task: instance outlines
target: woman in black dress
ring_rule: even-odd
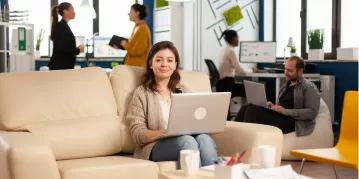
[[[50,38],[53,42],[53,52],[48,65],[51,71],[52,70],[73,69],[76,61],[76,57],[79,53],[84,51],[84,46],[82,45],[76,48],[76,42],[75,37],[67,23],[71,20],[75,18],[75,14],[73,6],[70,3],[64,2],[59,5],[52,8],[52,14],[51,33]],[[58,14],[62,16],[62,20],[58,22]]]

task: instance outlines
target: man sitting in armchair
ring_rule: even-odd
[[[320,103],[320,96],[317,87],[310,81],[302,77],[305,67],[305,63],[303,59],[297,56],[293,56],[288,59],[285,65],[285,74],[287,82],[280,90],[279,93],[278,106],[268,101],[268,108],[258,106],[251,104],[247,104],[241,107],[236,117],[236,121],[241,122],[255,123],[269,125],[277,127],[285,134],[295,131],[297,136],[304,136],[309,135],[313,132],[315,125],[315,119],[318,114]]]

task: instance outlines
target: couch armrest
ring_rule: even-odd
[[[224,132],[212,135],[212,137],[216,143],[217,147],[217,151],[219,155],[230,156],[238,152],[247,151],[247,155],[244,160],[245,163],[255,164],[257,159],[256,156],[255,148],[260,145],[270,145],[276,147],[276,161],[275,165],[279,166],[281,161],[281,157],[283,140],[283,135],[282,131],[278,128],[272,126],[256,124],[248,123],[236,122],[228,121],[226,124],[225,130]]]
[[[33,134],[26,132],[12,132],[0,131],[0,179],[60,179],[60,177],[55,158],[51,149],[47,144],[39,139]]]

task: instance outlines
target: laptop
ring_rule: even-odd
[[[243,82],[244,84],[246,95],[247,102],[252,104],[266,108],[268,108],[267,103],[267,99],[265,91],[265,87],[264,84],[251,81],[244,80]]]
[[[177,136],[186,135],[192,135],[206,133],[216,133],[223,132],[227,119],[228,111],[230,102],[231,92],[215,92],[213,93],[176,93],[172,94],[172,99],[168,124],[166,134],[152,138],[150,140],[156,140],[168,138]]]

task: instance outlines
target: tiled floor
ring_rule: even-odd
[[[306,162],[304,166],[304,168],[302,174],[309,177],[317,179],[336,179],[333,167],[332,165],[314,162]],[[357,170],[339,167],[336,167],[336,169],[340,179],[358,179],[358,172]],[[294,170],[299,173],[301,162],[302,161],[282,161],[281,165],[288,165],[288,164],[292,165],[293,170]]]

